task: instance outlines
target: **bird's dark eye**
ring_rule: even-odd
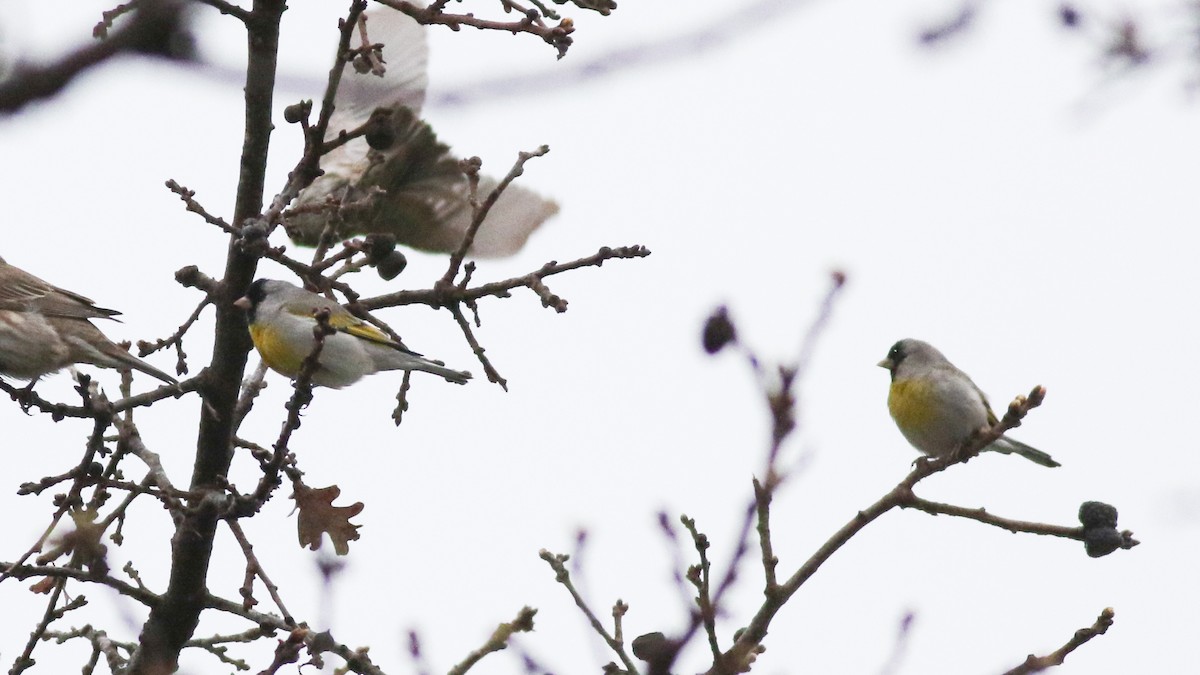
[[[904,354],[900,343],[896,343],[889,351],[887,357],[894,364],[898,364],[904,359]]]

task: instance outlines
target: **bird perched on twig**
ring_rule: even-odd
[[[885,358],[877,364],[891,372],[891,383],[888,399],[889,411],[904,437],[921,452],[934,457],[945,457],[955,452],[977,432],[995,425],[998,421],[985,396],[969,377],[955,366],[939,351],[930,344],[914,339],[903,339],[893,345]],[[1006,436],[1002,436],[982,450],[1006,454],[1017,454],[1042,466],[1051,467],[1061,466],[1050,455]]]
[[[0,375],[34,382],[40,377],[77,363],[85,363],[108,368],[138,370],[170,384],[177,384],[176,379],[134,356],[111,341],[91,323],[91,319],[112,319],[121,312],[96,306],[89,298],[54,286],[0,258]]]
[[[429,360],[397,343],[376,327],[356,317],[340,304],[284,281],[260,278],[251,285],[246,295],[233,303],[246,311],[252,340],[264,362],[276,372],[294,378],[300,373],[305,360],[315,349],[316,312],[328,309],[328,325],[335,332],[325,337],[318,359],[318,367],[311,377],[312,384],[334,388],[347,386],[367,375],[386,370],[417,370],[433,373],[459,385],[471,378],[470,372],[454,370]]]

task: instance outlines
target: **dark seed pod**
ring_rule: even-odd
[[[296,124],[307,118],[311,112],[312,100],[306,100],[287,106],[284,110],[284,120],[290,124]]]
[[[1115,529],[1118,521],[1118,513],[1116,508],[1106,503],[1095,501],[1087,501],[1082,504],[1079,511],[1078,517],[1084,528],[1104,527]]]
[[[1105,527],[1093,527],[1085,530],[1084,537],[1085,550],[1088,556],[1095,558],[1105,556],[1123,546],[1124,538],[1115,528]]]
[[[377,272],[382,279],[390,281],[400,274],[405,268],[407,264],[406,257],[399,251],[392,251],[375,265]]]
[[[364,237],[362,249],[366,254],[368,263],[374,265],[378,264],[395,250],[396,244],[395,236],[387,233],[371,233]]]
[[[1059,9],[1059,14],[1060,20],[1063,26],[1069,28],[1075,28],[1079,26],[1080,22],[1080,16],[1078,10],[1070,4],[1063,4]]]
[[[632,651],[636,657],[651,664],[651,672],[665,671],[677,653],[676,645],[661,632],[653,632],[638,636],[632,642]]]
[[[735,328],[728,316],[727,308],[723,306],[717,309],[707,320],[704,327],[702,338],[703,347],[707,353],[714,354],[718,352],[731,342],[736,342],[737,337]]]

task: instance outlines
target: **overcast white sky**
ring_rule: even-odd
[[[403,427],[388,419],[399,376],[379,375],[344,391],[320,391],[293,443],[311,485],[339,484],[345,500],[367,504],[329,612],[320,606],[315,554],[297,549],[290,500],[277,498],[245,526],[293,613],[370,652],[386,672],[410,672],[404,633],[417,628],[433,672],[445,671],[526,603],[538,608],[537,631],[519,643],[554,673],[594,673],[609,660],[537,551],[571,551],[579,527],[590,532],[582,563],[587,596],[602,615],[618,596],[630,604],[626,635],[681,628],[687,612],[671,580],[671,550],[656,526],[657,511],[695,516],[723,566],[769,435],[754,379],[735,357],[703,355],[698,330],[712,307],[727,302],[743,337],[767,359],[792,358],[833,268],[850,278],[802,391],[801,432],[788,447],[788,460],[805,459],[774,506],[775,547],[788,574],[836,529],[902,478],[915,455],[886,415],[887,374],[874,366],[898,337],[926,338],[972,375],[998,406],[1042,383],[1050,396],[1014,435],[1053,454],[1064,466],[1050,471],[1013,457],[985,456],[922,483],[918,494],[1019,518],[1071,525],[1082,500],[1110,501],[1144,545],[1093,561],[1078,544],[913,513],[889,513],[843,548],[778,615],[756,673],[879,673],[906,611],[916,613],[900,673],[996,673],[1056,648],[1110,605],[1117,623],[1056,672],[1183,672],[1195,666],[1200,461],[1190,425],[1197,405],[1196,232],[1199,131],[1185,85],[1199,64],[1167,60],[1129,78],[1104,75],[1099,25],[1086,35],[1061,31],[1050,5],[986,5],[973,31],[934,50],[917,47],[916,31],[956,10],[952,3],[801,3],[754,23],[723,2],[626,2],[608,19],[578,17],[577,43],[563,62],[535,38],[432,30],[430,96],[517,73],[545,73],[716,22],[720,39],[592,81],[458,107],[429,105],[425,116],[458,153],[482,156],[486,171],[502,175],[518,151],[549,143],[552,153],[529,164],[522,184],[558,199],[563,209],[514,260],[481,263],[476,280],[501,279],[610,245],[645,244],[654,254],[550,280],[571,310],[556,316],[529,293],[482,303],[481,341],[511,387],[508,394],[480,378],[464,388],[417,376]],[[5,234],[0,256],[49,280],[125,312],[125,324],[104,327],[114,339],[163,337],[184,320],[198,298],[171,278],[185,264],[219,275],[227,239],[185,212],[162,182],[174,177],[216,214],[230,215],[241,139],[241,85],[169,65],[125,60],[88,75],[61,97],[0,122]],[[22,415],[15,405],[0,406],[5,437],[0,559],[15,559],[45,526],[50,498],[16,498],[19,483],[70,468],[90,425]],[[1,43],[53,50],[89,35],[102,3],[0,6]],[[311,77],[327,70],[342,3],[297,3],[287,14],[281,72]],[[187,484],[194,448],[195,396],[141,413],[142,432],[179,484]],[[414,349],[482,374],[448,314],[407,307],[384,314]],[[170,521],[149,502],[134,512],[112,567],[132,559],[152,589],[165,586]],[[11,665],[41,614],[44,598],[11,581],[0,586],[0,656]],[[90,588],[88,620],[130,639],[144,619],[139,606]],[[289,386],[276,375],[242,433],[267,444],[277,435]],[[231,22],[205,10],[200,46],[208,59],[235,64],[244,48]],[[426,288],[445,266],[440,257],[412,254],[410,268],[390,285],[362,274],[362,289]],[[300,148],[299,132],[277,117],[269,191],[279,189]],[[745,624],[760,596],[760,570],[747,566],[721,633]],[[243,567],[227,532],[211,574],[213,590],[235,598]],[[1155,45],[1189,29],[1183,8],[1141,6]],[[73,672],[85,660],[80,647],[39,646],[39,672]],[[197,372],[210,357],[203,322],[185,344]],[[480,673],[523,672],[519,660],[498,653],[477,667]],[[38,386],[45,395],[73,401],[68,376]],[[205,656],[191,656],[187,673],[227,672]],[[246,626],[205,616],[200,634]],[[700,669],[705,650],[699,642],[677,671]],[[266,643],[247,654],[254,672],[270,662]],[[231,478],[244,487],[255,479],[246,459]],[[277,110],[315,91],[280,91]],[[1103,7],[1095,18],[1118,21],[1122,10]]]

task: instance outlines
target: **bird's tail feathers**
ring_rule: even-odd
[[[164,382],[173,385],[179,383],[174,377],[154,367],[115,344],[110,344],[103,350],[103,355],[108,358],[110,362],[97,362],[96,365],[115,368],[129,368],[140,371]]]
[[[1005,454],[1017,454],[1039,465],[1054,468],[1062,465],[1054,460],[1049,454],[1010,438],[1003,436],[984,449]]]
[[[405,350],[385,349],[372,350],[371,354],[378,370],[417,370],[431,373],[442,377],[451,382],[458,384],[465,384],[472,376],[469,372],[455,370]]]
[[[412,370],[420,370],[444,377],[446,380],[458,384],[466,384],[468,380],[472,378],[471,372],[465,371],[459,371],[422,359],[420,364]]]

